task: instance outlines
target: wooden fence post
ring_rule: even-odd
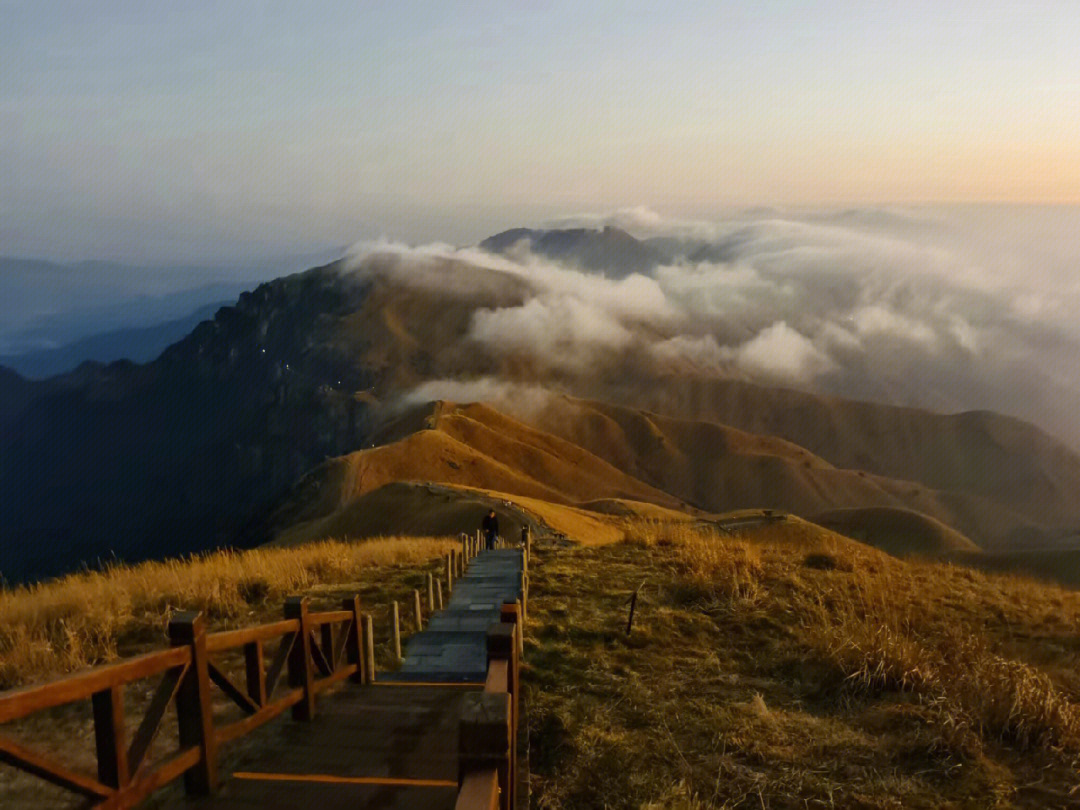
[[[527,617],[527,605],[529,581],[529,575],[523,571],[521,573],[520,585],[521,589],[521,609],[523,622]]]
[[[446,571],[447,593],[448,597],[452,593],[453,587],[454,575],[453,554],[451,552],[447,554],[445,566]]]
[[[350,676],[350,680],[355,683],[362,684],[367,682],[367,676],[363,666],[361,638],[362,615],[360,609],[360,599],[358,594],[342,601],[342,609],[352,612],[352,620],[348,630],[348,634],[346,642],[346,659],[348,664],[356,666],[356,671]]]
[[[288,658],[288,677],[289,685],[294,688],[301,687],[303,691],[303,699],[292,707],[292,717],[296,720],[307,721],[313,719],[315,712],[314,671],[311,650],[311,629],[309,617],[309,602],[307,597],[294,596],[287,599],[284,608],[284,615],[286,619],[298,620],[299,629]]]
[[[260,707],[265,706],[267,702],[266,685],[266,675],[264,667],[264,649],[262,640],[255,640],[244,645],[243,650],[245,665],[245,680],[248,697]]]
[[[124,722],[123,691],[122,685],[115,685],[92,694],[92,702],[98,773],[98,780],[104,785],[115,788],[119,788],[127,784],[130,780]]]
[[[363,628],[364,668],[368,683],[374,683],[376,679],[376,671],[375,662],[374,643],[373,620],[371,614],[365,614]]]
[[[436,610],[434,584],[433,574],[429,573],[426,575],[427,593],[427,606],[429,617]]]
[[[437,607],[441,611],[444,607],[444,601],[442,585],[442,580],[440,578],[435,580],[436,599]]]
[[[512,787],[511,753],[514,741],[512,736],[510,720],[510,697],[509,693],[472,692],[463,694],[459,735],[459,785],[463,782],[468,774],[492,769],[496,771],[500,790],[499,803],[500,810],[510,810],[513,806],[511,801]]]
[[[500,621],[506,623],[513,623],[517,628],[518,655],[523,657],[524,651],[524,646],[523,642],[525,629],[524,624],[524,617],[521,608],[520,599],[513,603],[505,603],[501,606],[500,613]]]
[[[396,662],[400,665],[402,660],[401,636],[399,606],[397,600],[392,603],[392,638],[395,657]]]
[[[178,723],[180,748],[199,747],[200,761],[184,773],[185,790],[190,795],[207,795],[216,788],[218,779],[216,749],[212,724],[212,711],[205,622],[200,613],[184,611],[174,614],[168,625],[168,634],[171,647],[188,646],[191,652],[191,663],[179,686],[175,701]]]
[[[423,628],[423,623],[420,594],[419,590],[414,590],[413,594],[414,602],[414,612],[415,628],[416,632],[421,632]]]
[[[487,633],[487,649],[489,665],[494,660],[506,661],[507,667],[507,679],[506,690],[510,698],[509,703],[510,714],[509,721],[509,769],[510,777],[505,788],[508,792],[508,807],[514,807],[516,800],[516,787],[514,783],[516,774],[516,744],[518,728],[519,706],[519,677],[518,635],[520,624],[514,621],[502,621],[491,626]],[[505,605],[515,615],[517,611],[516,605]]]

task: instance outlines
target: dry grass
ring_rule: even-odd
[[[808,642],[839,668],[852,688],[871,694],[882,691],[913,692],[939,709],[944,724],[955,729],[970,729],[981,737],[995,737],[1016,743],[1020,750],[1048,748],[1080,753],[1080,707],[1069,683],[1055,683],[1051,675],[1029,662],[1011,657],[983,632],[974,604],[966,621],[949,622],[961,612],[947,605],[958,593],[949,587],[950,571],[944,569],[936,588],[914,587],[910,575],[919,565],[887,565],[876,571],[861,569],[851,578],[846,589],[831,588],[817,595],[813,604],[806,605],[805,631]],[[1006,589],[1045,590],[1053,598],[1056,588],[1023,581],[1004,583]],[[981,585],[1002,587],[988,578]]]
[[[382,538],[360,543],[327,541],[296,548],[214,552],[185,559],[111,567],[102,571],[75,574],[33,586],[0,591],[0,690],[115,659],[150,639],[160,639],[173,610],[202,610],[216,628],[252,623],[264,604],[278,605],[286,595],[306,592],[318,586],[355,581],[362,572],[385,566],[420,566],[456,547],[454,540],[439,538]]]
[[[799,522],[761,527],[748,533],[754,540],[718,536],[714,531],[684,524],[645,524],[629,531],[653,536],[658,544],[672,544],[679,578],[699,596],[729,604],[734,600],[760,602],[771,581],[783,573],[799,589],[788,596],[801,618],[803,640],[841,670],[849,686],[870,693],[885,691],[913,692],[935,704],[944,714],[945,725],[1014,741],[1023,751],[1033,747],[1059,748],[1080,754],[1080,708],[1051,677],[1026,661],[1010,658],[995,650],[989,638],[982,632],[978,601],[966,606],[956,600],[966,592],[1027,592],[1060,604],[1063,595],[1059,588],[1016,577],[986,577],[931,563],[904,563]],[[842,571],[847,575],[795,580],[791,566],[801,557],[803,567]],[[1074,609],[1080,609],[1080,601],[1070,594]],[[957,573],[967,589],[956,588]],[[767,573],[765,559],[773,569]]]
[[[533,573],[534,648],[529,651],[536,806],[543,808],[602,807],[907,808],[1080,807],[1076,764],[1080,755],[1080,594],[1015,576],[988,575],[948,564],[902,561],[795,519],[727,536],[703,526],[635,520],[621,524],[627,542],[610,546],[563,548],[539,558]],[[645,580],[633,634],[625,637],[626,597]]]

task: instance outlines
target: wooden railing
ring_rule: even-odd
[[[286,600],[282,622],[209,634],[201,613],[177,612],[168,623],[169,648],[39,685],[0,693],[0,725],[84,700],[91,700],[97,765],[96,779],[78,772],[52,757],[0,735],[0,761],[88,799],[87,807],[120,810],[133,807],[156,790],[182,777],[188,795],[207,795],[218,786],[218,749],[290,710],[295,720],[313,719],[319,694],[345,678],[361,684],[375,682],[374,638],[371,614],[361,613],[359,597],[345,599],[339,611],[310,612],[308,598],[293,597]],[[483,690],[464,695],[460,732],[458,810],[510,810],[515,802],[519,713],[519,667],[528,576],[523,572],[521,602],[503,604],[499,621],[487,633],[488,667]],[[159,676],[158,683],[129,741],[125,686]],[[481,537],[464,537],[462,552],[451,552],[444,561],[447,591],[481,549]],[[153,762],[152,750],[170,706],[176,709],[178,750],[163,761]],[[214,707],[223,697],[242,711],[242,718],[222,725],[215,724]],[[239,684],[220,661],[223,654],[237,651],[241,654],[243,683]],[[398,661],[401,657],[398,603],[392,603],[392,641]],[[428,611],[441,607],[441,583],[435,592],[428,577]],[[419,591],[413,591],[416,630],[423,626]],[[524,536],[523,560],[527,570],[531,538]]]
[[[518,760],[516,744],[519,724],[520,660],[519,655],[523,625],[520,605],[515,602],[502,605],[500,623],[492,625],[487,634],[488,668],[483,691],[464,695],[459,735],[459,792],[455,808],[459,810],[509,810],[516,806]]]
[[[317,696],[331,685],[347,678],[363,683],[374,679],[374,653],[370,615],[361,614],[357,597],[345,601],[341,610],[317,613],[309,612],[307,598],[289,598],[282,622],[208,635],[202,614],[189,612],[175,613],[167,626],[171,648],[40,685],[0,694],[0,725],[89,698],[92,704],[97,765],[96,779],[77,772],[50,756],[0,735],[0,761],[88,799],[92,808],[130,808],[157,789],[183,775],[187,793],[202,796],[217,787],[218,748],[264,724],[290,708],[297,720],[314,717]],[[160,676],[157,686],[129,741],[123,690],[128,684]],[[164,761],[152,764],[150,752],[170,706],[175,706],[179,751]],[[212,685],[244,713],[244,718],[215,728]],[[241,649],[244,663],[244,684],[241,688],[214,659],[214,655]],[[267,667],[263,648],[277,641]]]

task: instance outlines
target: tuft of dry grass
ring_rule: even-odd
[[[534,567],[531,622],[536,630],[528,655],[536,805],[550,809],[586,806],[635,807],[1026,807],[1070,806],[1079,790],[1076,766],[1080,754],[1080,593],[1011,575],[991,575],[945,563],[903,560],[792,518],[743,531],[737,536],[721,535],[708,525],[631,519],[620,524],[625,542],[608,546],[542,548]],[[624,635],[627,596],[643,582],[632,635]]]
[[[947,726],[971,729],[981,736],[1010,741],[1023,750],[1054,748],[1080,753],[1080,707],[1046,673],[1027,662],[1011,659],[993,650],[985,638],[972,632],[970,627],[941,628],[939,632],[925,632],[914,622],[897,619],[898,605],[882,612],[878,602],[869,599],[824,609],[819,601],[806,624],[807,640],[843,673],[847,685],[867,695],[890,691],[914,693],[936,707]]]
[[[701,599],[727,603],[735,600],[752,602],[758,598],[762,562],[757,548],[741,540],[718,534],[714,529],[683,522],[645,521],[627,521],[624,533],[629,543],[644,546],[670,547],[675,567],[685,587],[683,597],[690,600]]]
[[[111,566],[102,571],[81,572],[35,585],[0,591],[0,690],[117,659],[124,641],[149,637],[159,638],[172,613],[177,610],[202,610],[215,626],[228,626],[250,617],[256,607],[322,585],[352,582],[364,571],[383,566],[413,566],[425,564],[457,546],[450,538],[404,538],[388,537],[358,543],[331,540],[294,548],[262,548],[243,551],[224,550],[178,559],[127,566]]]

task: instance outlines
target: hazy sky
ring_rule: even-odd
[[[566,213],[646,204],[673,214],[702,216],[733,205],[973,201],[1080,202],[1080,3],[1070,0],[1031,2],[767,2],[388,2],[0,2],[0,254],[139,260],[215,260],[349,242],[368,236],[471,242],[500,228]]]

